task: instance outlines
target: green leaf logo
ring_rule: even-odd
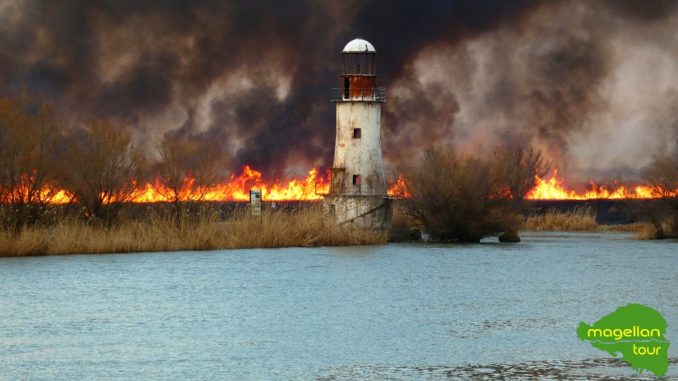
[[[577,330],[578,337],[583,341],[589,341],[593,347],[604,351],[615,357],[621,354],[622,360],[628,362],[632,368],[640,373],[648,370],[660,378],[668,371],[668,351],[670,343],[665,337],[667,323],[660,313],[649,307],[639,304],[630,304],[619,308],[591,325],[581,322]]]

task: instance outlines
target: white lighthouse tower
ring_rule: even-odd
[[[381,139],[381,106],[385,101],[385,88],[376,86],[376,51],[373,45],[367,41],[359,38],[349,42],[342,51],[341,79],[341,87],[333,89],[332,101],[336,103],[336,137],[333,167],[331,171],[331,184],[329,194],[324,198],[325,210],[336,218],[337,224],[349,224],[360,227],[380,229],[389,228],[391,224],[391,203],[387,194],[382,160]]]

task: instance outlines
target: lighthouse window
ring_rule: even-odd
[[[356,139],[362,138],[361,137],[361,129],[359,128],[354,128],[353,131],[353,138]]]
[[[353,175],[353,185],[358,185],[358,187],[361,183],[360,175]]]
[[[349,90],[350,81],[348,77],[345,77],[344,80],[344,99],[348,99],[350,96],[350,88]]]

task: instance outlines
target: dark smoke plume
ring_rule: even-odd
[[[132,128],[136,139],[153,152],[159,138],[167,134],[218,148],[229,161],[229,171],[249,163],[269,176],[283,176],[316,165],[330,167],[334,140],[334,107],[329,101],[329,88],[338,85],[339,53],[344,44],[358,35],[369,40],[377,47],[379,83],[389,88],[389,102],[385,104],[383,130],[385,156],[394,166],[433,143],[452,139],[463,150],[482,155],[497,143],[530,143],[580,177],[631,172],[648,161],[654,152],[675,150],[678,131],[676,75],[676,7],[673,1],[544,2],[526,1],[324,1],[248,1],[230,2],[199,0],[147,1],[84,1],[0,0],[0,94],[27,87],[52,99],[74,125],[93,118],[112,118]]]

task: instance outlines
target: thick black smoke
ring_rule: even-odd
[[[338,85],[339,53],[345,43],[359,35],[377,46],[379,83],[390,88],[384,114],[384,151],[392,164],[434,142],[454,138],[457,145],[477,153],[498,142],[528,142],[538,147],[560,162],[575,162],[572,167],[580,171],[614,169],[614,164],[585,166],[573,143],[601,138],[584,132],[618,121],[596,121],[607,110],[615,114],[619,103],[606,86],[619,83],[620,55],[634,53],[624,47],[625,34],[631,35],[631,46],[643,47],[645,39],[660,47],[675,49],[675,1],[550,2],[518,1],[323,1],[247,1],[231,2],[200,0],[149,1],[115,0],[84,1],[0,0],[0,92],[10,92],[25,87],[50,97],[74,123],[95,118],[113,118],[134,129],[136,138],[151,150],[165,133],[220,147],[232,171],[246,162],[274,177],[315,164],[330,167],[334,140],[334,107],[329,101],[329,88]],[[664,90],[659,104],[647,101],[646,120],[652,119],[651,133],[673,134],[674,142],[663,148],[646,141],[648,150],[674,148],[676,128],[670,125],[669,89]],[[589,150],[603,151],[604,160],[615,156],[595,146]],[[642,61],[627,70],[645,70]]]

